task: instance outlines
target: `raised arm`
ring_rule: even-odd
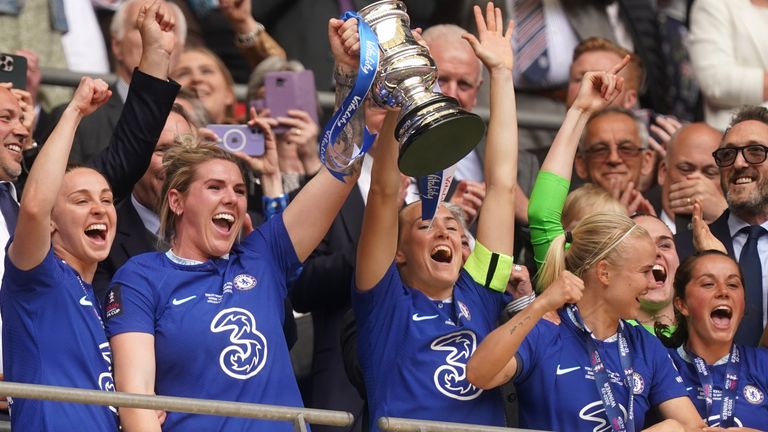
[[[171,54],[176,44],[176,38],[174,30],[174,15],[167,6],[155,1],[142,5],[137,20],[142,42],[142,54],[138,70],[134,71],[127,98],[109,145],[88,162],[105,176],[112,187],[115,199],[119,200],[129,195],[134,185],[145,173],[180,86],[176,83],[168,80],[168,72]]]
[[[358,242],[355,275],[355,285],[358,291],[367,291],[373,288],[382,278],[394,260],[397,249],[398,235],[398,212],[401,202],[401,178],[397,163],[399,145],[394,135],[398,112],[388,110],[384,123],[371,152],[374,159],[371,175],[371,183],[364,213],[360,237]]]
[[[494,8],[493,3],[488,2],[484,19],[480,6],[474,6],[474,13],[477,26],[479,39],[470,34],[463,35],[488,70],[490,77],[490,116],[484,164],[484,174],[486,181],[486,195],[482,205],[478,222],[478,240],[491,251],[513,256],[514,219],[517,171],[518,134],[516,116],[516,105],[513,81],[513,57],[511,41],[514,25],[511,20],[505,25],[500,8]]]
[[[83,77],[70,102],[37,158],[29,175],[22,200],[20,204],[19,215],[14,239],[8,251],[9,257],[15,266],[22,270],[28,270],[40,264],[48,253],[51,246],[51,212],[61,188],[69,154],[76,129],[83,117],[89,115],[109,99],[111,92],[104,81]]]
[[[359,171],[355,167],[354,174],[345,177],[344,184],[334,178],[327,169],[321,168],[320,172],[310,181],[293,200],[286,209],[283,215],[284,222],[299,260],[304,261],[318,245],[328,230],[334,218],[341,208],[349,193],[356,182]],[[357,69],[358,61],[356,56],[351,55],[356,37],[356,28],[353,22],[330,19],[328,29],[328,35],[332,52],[335,58],[338,73],[344,75],[352,75]],[[348,140],[349,136],[344,137],[340,138]],[[362,111],[358,111],[358,115],[362,115]]]
[[[528,207],[528,219],[531,231],[531,240],[537,265],[541,266],[550,244],[555,237],[563,232],[561,218],[563,206],[567,195],[580,138],[588,120],[593,113],[606,107],[620,94],[624,79],[617,75],[629,62],[629,55],[607,72],[589,72],[584,75],[575,101],[568,111],[537,176],[531,195]]]

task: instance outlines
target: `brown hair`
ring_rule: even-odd
[[[201,141],[190,135],[183,135],[176,138],[176,144],[164,154],[163,167],[166,175],[162,190],[162,201],[159,214],[160,224],[158,235],[160,241],[170,244],[175,234],[176,215],[170,208],[168,197],[169,191],[173,189],[183,194],[187,192],[191,183],[195,180],[198,166],[208,161],[217,159],[233,162],[240,170],[241,176],[245,178],[242,168],[235,156],[215,144]]]
[[[234,96],[234,80],[232,75],[228,68],[218,55],[217,55],[212,51],[202,46],[192,46],[184,49],[184,53],[195,52],[205,55],[212,59],[217,68],[223,76],[228,86],[231,90]],[[235,103],[227,106],[225,111],[227,119],[224,123],[236,123],[234,118],[235,114],[235,110],[236,98],[235,99]]]

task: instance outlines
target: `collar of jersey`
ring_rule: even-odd
[[[205,262],[180,257],[174,253],[170,248],[165,254],[168,259],[177,264],[186,266],[190,266],[204,264]],[[229,254],[221,257],[223,259],[228,259]]]
[[[603,340],[597,339],[584,322],[584,327],[588,330],[590,335],[594,340],[601,341],[605,343],[618,342],[618,333],[615,333],[607,338]],[[571,312],[570,308],[565,308],[565,314],[573,326],[577,331],[581,332],[577,323],[576,322],[576,318]]]
[[[693,364],[694,359],[686,350],[683,344],[676,349],[678,353],[683,360],[689,363]],[[727,363],[730,355],[730,349],[728,353],[723,357],[714,363],[713,367],[714,366],[722,365]]]

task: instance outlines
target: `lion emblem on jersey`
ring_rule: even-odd
[[[222,370],[231,377],[239,379],[248,379],[259,373],[266,363],[268,352],[266,339],[256,328],[255,317],[248,311],[241,308],[229,308],[219,312],[211,322],[210,328],[213,333],[229,332],[229,340],[231,344],[222,350],[219,359]]]
[[[466,364],[476,348],[476,337],[473,332],[464,330],[443,336],[432,342],[431,349],[446,353],[445,364],[438,367],[434,374],[434,383],[438,391],[451,398],[458,400],[467,401],[476,398],[484,391],[469,383],[466,376]]]

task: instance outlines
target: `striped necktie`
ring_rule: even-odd
[[[515,40],[516,52],[515,65],[517,72],[517,76],[522,76],[527,84],[536,85],[545,85],[549,69],[549,63],[547,55],[547,41],[544,11],[542,0],[514,0],[514,14],[516,23]]]

